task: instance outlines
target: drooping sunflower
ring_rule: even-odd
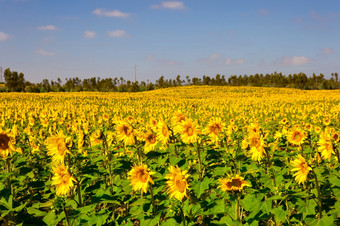
[[[56,165],[56,167],[52,169],[53,174],[54,174],[52,178],[52,185],[55,185],[56,187],[56,194],[59,196],[67,196],[72,188],[74,187],[74,183],[72,182],[76,182],[76,179],[72,176],[68,170],[65,165],[61,164],[60,165]]]
[[[340,140],[340,134],[338,132],[334,132],[332,135],[332,139],[336,142],[334,143],[338,143]]]
[[[219,179],[219,181],[221,184],[221,185],[217,187],[221,188],[224,191],[241,191],[243,190],[245,186],[251,186],[248,182],[243,180],[245,178],[238,176],[240,175],[238,175],[228,178]]]
[[[147,193],[147,191],[149,183],[151,184],[155,184],[154,183],[150,175],[154,174],[154,172],[149,172],[147,165],[143,164],[139,165],[136,165],[132,167],[128,174],[128,179],[129,179],[132,186],[133,186],[133,190],[137,191],[141,191],[143,193]]]
[[[133,145],[135,142],[134,128],[128,123],[124,121],[119,121],[115,128],[117,133],[117,139],[121,141],[123,141],[124,145]]]
[[[162,145],[166,146],[168,144],[171,132],[167,124],[163,121],[159,121],[157,127],[157,140],[159,140]]]
[[[305,158],[300,155],[296,156],[298,157],[290,164],[294,167],[292,170],[294,172],[295,172],[293,176],[295,177],[295,179],[298,183],[299,184],[303,183],[307,180],[307,176],[308,176],[310,170],[312,170],[311,166],[310,168],[309,166],[305,159]]]
[[[219,142],[223,135],[223,131],[225,130],[225,122],[224,124],[221,120],[221,118],[211,118],[207,126],[204,131],[210,138],[211,143],[218,145]]]
[[[14,145],[15,141],[15,139],[11,134],[11,133],[3,131],[0,128],[0,157],[5,158],[12,154],[14,152],[18,152],[22,154],[22,150],[21,149],[17,149]]]
[[[168,179],[166,183],[167,185],[167,193],[169,194],[170,198],[174,197],[179,200],[182,201],[184,197],[188,197],[187,190],[188,192],[189,186],[187,180],[189,176],[186,171],[181,171],[181,170],[177,165],[176,167],[170,166],[169,169],[170,174],[166,174],[165,178]]]
[[[320,136],[320,138],[318,142],[319,147],[318,149],[321,153],[322,158],[325,160],[330,160],[333,152],[334,152],[333,146],[331,138],[331,135],[327,133],[321,133]]]
[[[289,133],[288,131],[287,137],[287,141],[292,144],[295,145],[299,146],[299,145],[303,144],[306,137],[306,134],[301,129],[297,128],[293,128]]]
[[[154,150],[156,145],[157,145],[157,135],[155,134],[151,131],[150,131],[144,135],[145,144],[144,148],[144,152],[147,153],[150,151]]]
[[[101,132],[98,128],[97,130],[93,132],[90,136],[90,141],[91,147],[102,144],[102,140],[100,139],[101,135]]]
[[[48,137],[45,142],[45,144],[48,150],[47,154],[51,156],[52,156],[52,160],[53,162],[64,163],[64,159],[66,154],[71,152],[67,149],[66,142],[66,137],[61,130],[60,130],[56,136]]]
[[[184,143],[189,144],[195,143],[198,139],[199,141],[199,137],[198,135],[199,131],[197,128],[197,121],[194,121],[194,122],[189,118],[187,118],[180,123],[179,127],[179,131],[181,138],[181,139]]]

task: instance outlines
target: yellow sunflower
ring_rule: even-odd
[[[298,146],[304,143],[304,141],[306,137],[306,136],[305,132],[298,128],[296,128],[292,129],[289,133],[288,131],[287,137],[287,141],[292,144],[294,145],[298,145]]]
[[[249,148],[249,154],[250,154],[252,159],[256,161],[261,161],[265,154],[265,149],[263,148],[267,146],[266,145],[264,141],[262,136],[258,133],[251,132],[242,142],[242,148],[245,149]]]
[[[0,157],[5,158],[6,158],[14,152],[18,152],[22,154],[22,150],[19,148],[17,148],[14,146],[15,142],[15,138],[11,135],[13,134],[3,131],[0,128]]]
[[[52,169],[53,174],[54,174],[52,178],[52,185],[55,185],[56,187],[56,194],[59,196],[67,196],[72,188],[74,187],[74,183],[72,182],[76,182],[76,179],[72,176],[71,175],[65,165],[61,164],[62,165],[57,165],[56,167]]]
[[[150,175],[154,174],[154,172],[149,172],[147,165],[143,164],[139,165],[136,165],[132,167],[128,174],[128,179],[129,179],[132,186],[133,186],[133,190],[137,191],[141,191],[143,193],[147,193],[148,184],[154,184],[154,183]]]
[[[180,123],[186,119],[186,116],[180,111],[176,111],[174,115],[171,119],[171,123],[173,128],[173,130],[176,134],[179,133],[180,127]]]
[[[156,134],[152,133],[152,131],[150,131],[144,135],[145,144],[144,148],[144,152],[147,153],[150,151],[154,150],[156,145],[157,145],[157,138]]]
[[[45,142],[45,144],[48,150],[47,154],[51,156],[52,156],[52,161],[55,162],[64,163],[64,159],[66,154],[71,152],[67,149],[66,142],[66,137],[63,133],[62,131],[59,131],[57,135],[52,137],[48,137]]]
[[[207,126],[204,131],[210,138],[211,143],[218,145],[220,138],[224,137],[223,136],[223,132],[225,128],[225,123],[221,122],[221,118],[211,118]]]
[[[221,184],[222,185],[218,186],[220,188],[224,191],[241,191],[243,190],[245,186],[251,186],[248,182],[243,180],[245,178],[238,176],[240,175],[236,175],[236,176],[229,178],[219,179],[219,181]]]
[[[170,137],[171,132],[167,124],[163,121],[159,121],[157,127],[157,140],[159,140],[162,145],[166,146],[168,144]]]
[[[325,160],[327,160],[326,159],[330,161],[332,154],[334,151],[332,142],[331,137],[331,135],[327,133],[321,133],[320,136],[320,138],[318,142],[319,147],[318,149],[321,153],[322,158]]]
[[[117,133],[117,139],[120,141],[124,141],[122,142],[126,145],[132,145],[135,143],[134,128],[128,123],[124,121],[119,121],[115,128]]]
[[[180,200],[181,202],[184,197],[188,197],[187,190],[188,192],[189,186],[187,180],[189,176],[186,171],[181,171],[181,170],[177,165],[176,167],[170,166],[169,169],[170,174],[166,174],[165,178],[168,179],[166,183],[167,185],[167,193],[169,194],[170,198],[174,197],[179,200]]]
[[[102,144],[102,140],[100,139],[101,135],[101,131],[98,129],[92,133],[90,137],[90,141],[91,147]]]
[[[310,168],[309,166],[305,159],[305,158],[300,155],[296,156],[298,157],[290,164],[294,167],[292,170],[293,172],[296,171],[293,176],[295,177],[295,179],[298,183],[299,184],[303,183],[307,180],[307,176],[308,176],[310,170],[312,170],[311,166]]]
[[[181,139],[184,143],[189,144],[194,143],[198,140],[199,140],[197,125],[197,121],[193,122],[190,118],[183,120],[180,124],[179,132],[181,136]]]

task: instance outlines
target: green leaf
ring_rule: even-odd
[[[38,217],[45,216],[46,214],[46,212],[41,211],[32,207],[28,207],[30,208],[27,208],[27,212],[32,215]]]
[[[334,219],[333,215],[327,216],[329,215],[327,215],[323,216],[320,220],[318,219],[312,218],[308,218],[307,217],[306,222],[308,225],[323,226],[335,225],[334,223]]]
[[[209,189],[210,179],[206,177],[205,177],[202,182],[198,182],[194,188],[195,193],[196,193],[198,198],[200,198],[200,197],[204,192],[205,190]]]
[[[178,223],[174,218],[170,218],[170,219],[165,220],[167,221],[162,221],[161,226],[171,226],[178,225]]]
[[[307,215],[315,215],[315,208],[317,205],[317,203],[312,199],[305,201],[301,200],[296,204],[298,205],[297,208],[298,213],[302,213],[303,215],[303,219],[305,219]]]
[[[273,208],[271,212],[274,214],[275,219],[276,223],[280,225],[280,222],[284,222],[286,221],[286,217],[288,214],[288,210],[284,211],[282,207],[283,206],[280,206],[276,208]]]

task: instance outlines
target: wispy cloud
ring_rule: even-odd
[[[92,13],[99,16],[114,17],[123,18],[127,18],[131,15],[129,13],[125,13],[118,10],[114,10],[110,11],[103,9],[95,9]]]
[[[45,30],[52,31],[57,30],[57,27],[53,25],[46,25],[44,26],[40,26],[36,28],[39,30]]]
[[[0,41],[5,41],[11,38],[12,36],[3,32],[0,32]]]
[[[180,62],[175,61],[167,59],[164,59],[160,61],[162,62],[162,63],[167,66],[175,66],[181,64]]]
[[[333,53],[335,51],[331,48],[326,47],[322,49],[321,50],[322,54],[327,56]]]
[[[92,39],[95,38],[96,34],[96,32],[94,31],[86,30],[84,33],[84,37],[88,39]]]
[[[125,38],[130,36],[123,30],[115,30],[113,31],[108,31],[109,38],[110,37]]]
[[[54,52],[49,52],[42,49],[38,49],[37,51],[36,49],[36,53],[44,56],[52,56],[57,54]]]
[[[294,56],[292,57],[283,57],[277,60],[276,63],[283,66],[294,66],[303,65],[308,63],[312,61],[310,58],[303,56]]]
[[[145,59],[146,61],[150,61],[154,59],[154,56],[151,54],[150,54],[146,56]]]
[[[269,11],[267,9],[263,8],[259,9],[258,12],[262,15],[268,15],[269,13]]]
[[[199,61],[200,63],[209,64],[222,64],[226,65],[237,64],[243,64],[245,62],[244,58],[236,59],[231,58],[229,57],[225,57],[224,55],[216,53],[215,53],[210,56],[211,57],[200,59]]]
[[[167,2],[163,2],[159,4],[149,6],[151,7],[149,8],[156,9],[165,9],[178,10],[182,10],[186,8],[183,2],[177,1],[165,1]]]

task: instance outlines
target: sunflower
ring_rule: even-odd
[[[144,135],[145,144],[144,148],[144,152],[147,153],[150,151],[154,150],[156,145],[157,145],[157,141],[156,137],[157,138],[156,134],[152,133],[152,131],[150,131]]]
[[[321,155],[324,160],[328,159],[330,161],[333,151],[334,153],[333,146],[331,138],[331,135],[327,133],[321,133],[320,136],[320,138],[318,142],[319,147],[318,149],[321,153]]]
[[[71,175],[65,165],[61,164],[62,165],[57,165],[56,167],[52,169],[53,174],[54,174],[52,178],[52,185],[55,185],[56,187],[56,194],[59,196],[67,196],[72,188],[74,187],[74,183],[72,182],[76,182],[76,179],[72,176]]]
[[[173,127],[173,131],[176,133],[180,133],[180,123],[185,120],[186,120],[187,117],[180,111],[177,111],[171,119],[172,127]]]
[[[250,133],[242,142],[242,147],[243,149],[247,149],[249,146],[249,153],[251,154],[251,158],[256,161],[261,161],[265,154],[265,149],[263,148],[267,146],[266,145],[264,141],[262,136],[259,135],[261,134],[255,133]]]
[[[189,188],[189,187],[187,180],[189,176],[186,171],[181,171],[181,170],[177,165],[176,167],[170,166],[169,169],[170,174],[166,174],[165,178],[168,179],[166,183],[167,185],[167,192],[170,196],[170,198],[174,197],[179,200],[180,200],[181,202],[184,197],[188,197],[187,192]]]
[[[338,143],[340,140],[340,134],[338,132],[334,132],[332,135],[332,139],[336,142],[334,143]]]
[[[133,186],[133,190],[138,191],[142,191],[140,192],[145,193],[147,192],[148,184],[154,184],[154,183],[150,175],[154,174],[154,172],[149,172],[147,165],[143,164],[139,165],[136,165],[132,167],[128,174],[128,179],[129,179],[132,186]]]
[[[306,134],[302,130],[298,128],[296,128],[292,129],[289,133],[288,131],[287,137],[287,141],[292,144],[295,145],[299,145],[303,144],[306,137]]]
[[[48,150],[47,154],[51,156],[52,156],[52,161],[55,162],[64,163],[64,159],[66,154],[71,152],[67,149],[66,142],[66,137],[63,133],[62,131],[59,131],[57,135],[58,136],[49,137],[46,139],[45,144]]]
[[[102,140],[100,139],[101,135],[101,131],[98,129],[92,133],[90,137],[90,141],[91,147],[102,144]]]
[[[198,140],[199,140],[198,132],[199,132],[197,128],[197,121],[193,122],[192,120],[188,118],[181,122],[179,126],[180,126],[179,130],[180,136],[181,134],[181,139],[184,143],[189,144],[194,143]]]
[[[312,170],[311,166],[310,168],[309,166],[305,159],[305,158],[300,155],[296,156],[298,157],[290,164],[294,167],[292,170],[292,171],[296,171],[294,174],[295,179],[298,183],[299,184],[304,183],[307,179],[308,174],[310,170]]]
[[[18,152],[22,154],[22,150],[18,148],[18,149],[14,147],[15,139],[11,133],[3,131],[0,128],[0,157],[5,158],[14,152]]]
[[[245,178],[238,176],[240,175],[236,175],[236,176],[229,178],[219,179],[219,181],[221,184],[222,185],[218,186],[220,188],[224,191],[241,191],[243,190],[245,186],[251,186],[248,182],[243,180]]]
[[[212,144],[218,145],[220,139],[223,135],[223,132],[225,128],[225,123],[221,122],[221,118],[211,118],[210,121],[207,126],[204,132],[210,137],[210,140]]]
[[[117,139],[121,141],[126,145],[132,145],[135,143],[134,128],[128,123],[124,121],[119,121],[115,128],[117,133]]]
[[[171,132],[167,124],[163,121],[159,121],[157,127],[157,140],[159,140],[162,145],[166,146],[168,144],[170,137]]]

